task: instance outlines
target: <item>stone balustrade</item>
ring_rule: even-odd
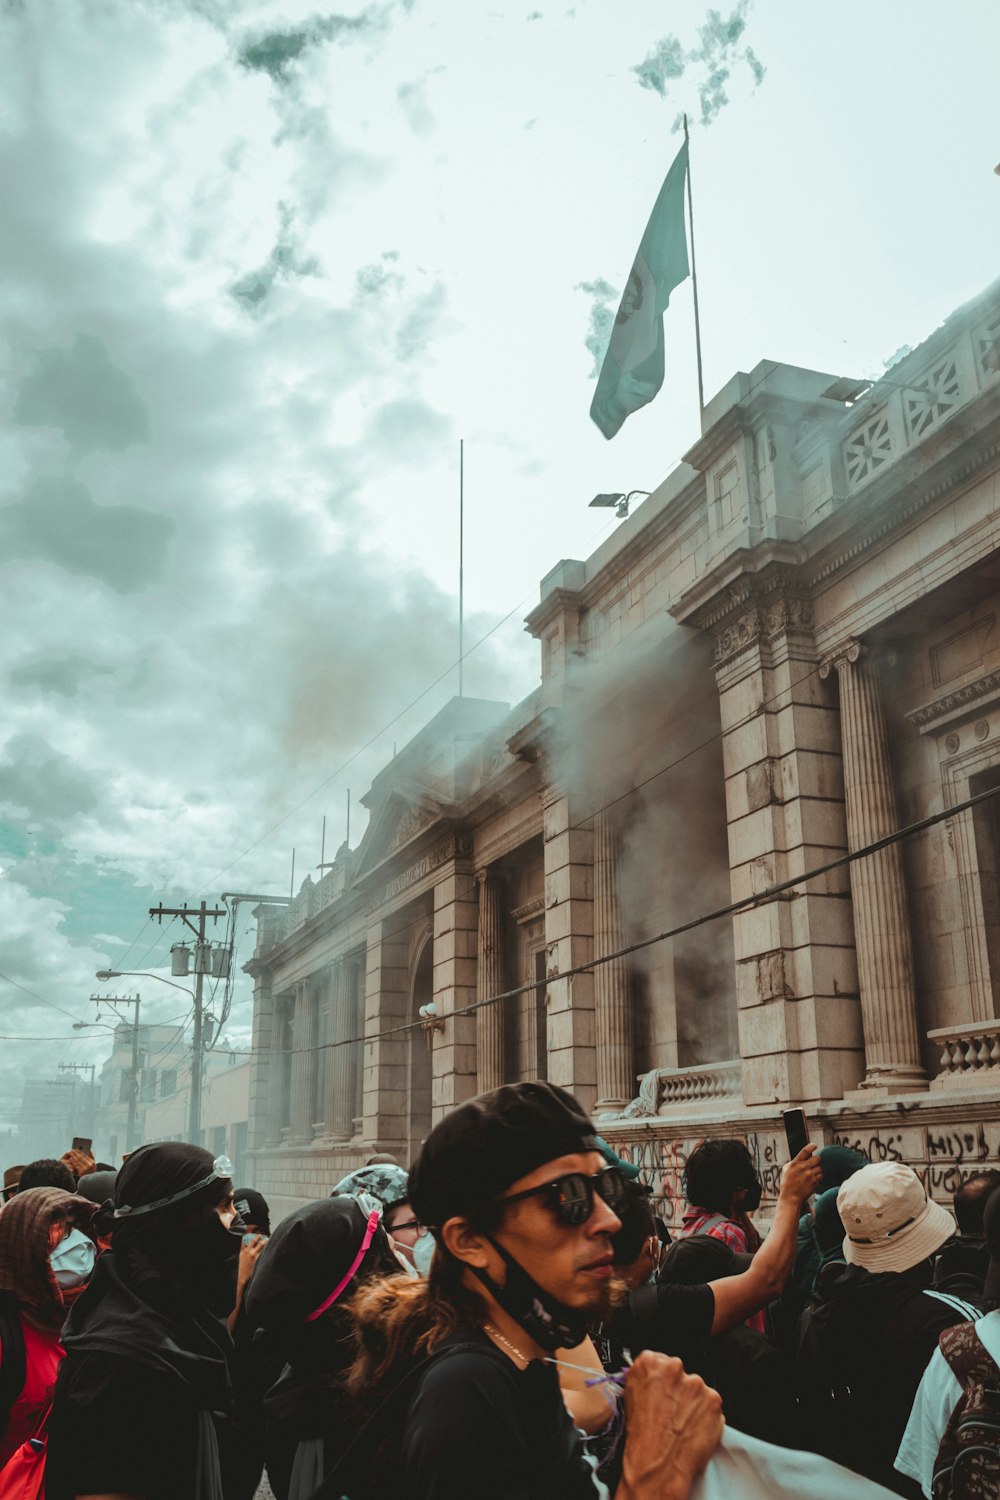
[[[941,1047],[940,1073],[931,1085],[931,1089],[980,1089],[995,1088],[1000,1082],[1000,1018],[989,1021],[935,1029],[927,1033],[928,1039]]]
[[[741,1101],[741,1062],[737,1059],[713,1064],[705,1064],[685,1068],[653,1070],[640,1078],[638,1097],[629,1104],[621,1114],[626,1118],[638,1118],[656,1116],[670,1105],[693,1104],[731,1099]]]

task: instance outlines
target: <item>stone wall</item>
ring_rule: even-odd
[[[810,1138],[821,1145],[842,1144],[859,1151],[872,1161],[902,1161],[916,1169],[933,1199],[948,1207],[961,1181],[977,1172],[1000,1168],[1000,1124],[995,1093],[983,1092],[939,1102],[922,1095],[892,1101],[892,1106],[867,1109],[836,1109],[810,1120]],[[623,1157],[640,1165],[645,1179],[653,1188],[657,1209],[672,1231],[679,1227],[684,1210],[683,1176],[689,1155],[700,1142],[709,1138],[736,1137],[746,1141],[765,1189],[757,1221],[764,1224],[772,1218],[782,1167],[789,1158],[781,1120],[734,1110],[728,1114],[716,1110],[711,1118],[693,1116],[654,1120],[644,1124],[600,1122],[603,1135]]]

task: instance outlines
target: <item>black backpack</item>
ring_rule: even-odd
[[[934,1467],[932,1489],[933,1500],[987,1500],[1000,1494],[1000,1369],[977,1335],[974,1323],[966,1323],[947,1330],[940,1338],[941,1351],[962,1388],[962,1396],[956,1406],[944,1435]]]
[[[9,1293],[1,1293],[0,1298],[0,1435],[6,1432],[9,1423],[10,1413],[24,1387],[26,1378],[26,1355],[23,1331],[16,1301]]]

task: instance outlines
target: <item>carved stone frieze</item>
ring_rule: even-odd
[[[927,729],[950,719],[968,707],[980,704],[983,699],[1000,692],[1000,670],[994,670],[906,714],[910,724],[919,729]]]
[[[814,619],[812,600],[796,595],[782,594],[776,597],[768,597],[734,619],[730,618],[715,634],[714,657],[716,666],[720,666],[746,647],[759,640],[770,641],[790,632],[812,630]]]

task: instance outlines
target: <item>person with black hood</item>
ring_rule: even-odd
[[[364,1196],[338,1196],[308,1204],[285,1218],[272,1236],[249,1285],[237,1337],[238,1355],[242,1356],[245,1332],[252,1339],[249,1354],[266,1418],[265,1453],[269,1480],[278,1500],[307,1500],[349,1440],[351,1415],[337,1385],[351,1359],[350,1303],[359,1286],[372,1277],[402,1274],[382,1225],[382,1207],[375,1199]],[[241,1398],[240,1427],[247,1434],[253,1426],[253,1413]],[[249,1393],[249,1382],[241,1383],[241,1397]],[[253,1495],[253,1484],[241,1493]],[[268,1367],[276,1384],[266,1378]],[[257,1432],[264,1427],[258,1414]]]
[[[228,1362],[232,1346],[225,1320],[232,1308],[243,1227],[233,1204],[231,1164],[198,1146],[162,1142],[137,1149],[115,1177],[111,1251],[99,1257],[92,1281],[73,1309],[62,1338],[66,1352],[57,1381],[50,1424],[46,1482],[47,1500],[72,1500],[85,1496],[113,1496],[117,1500],[223,1500],[218,1433],[232,1411]]]

